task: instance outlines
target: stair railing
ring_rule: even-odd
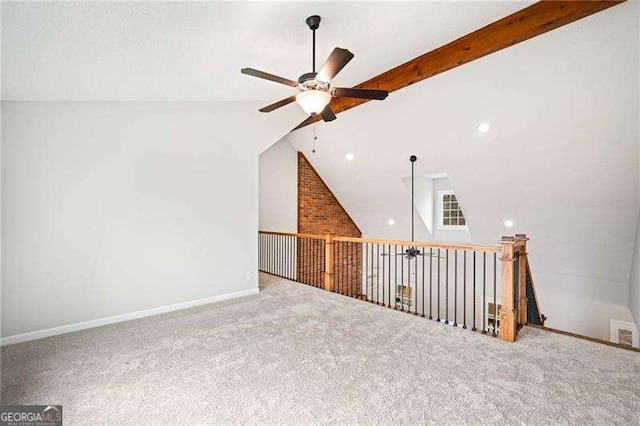
[[[499,246],[485,246],[469,244],[375,239],[259,231],[259,270],[263,272],[400,311],[423,317],[452,326],[477,332],[511,342],[515,341],[519,329],[527,323],[531,302],[527,296],[532,284],[526,249],[528,238],[524,234],[502,237]],[[536,299],[535,311],[539,312]]]

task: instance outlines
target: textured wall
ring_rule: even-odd
[[[298,153],[298,232],[300,233],[349,237],[360,237],[363,234],[307,159],[302,153]],[[359,244],[337,243],[335,247],[336,287],[339,291],[350,294],[355,294],[359,292],[362,275],[362,252]],[[321,264],[324,264],[324,254],[313,250],[309,251],[303,245],[298,253],[299,277],[318,286],[323,278],[322,273],[315,268],[307,267],[313,264],[313,260],[320,256]],[[315,247],[312,241],[309,246]]]

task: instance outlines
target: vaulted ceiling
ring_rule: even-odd
[[[410,236],[410,196],[401,180],[410,174],[409,155],[417,154],[416,174],[447,173],[467,216],[475,243],[496,243],[500,236],[522,231],[531,237],[531,259],[543,307],[555,322],[567,315],[584,316],[585,328],[576,331],[594,335],[606,335],[609,316],[614,317],[627,305],[629,275],[639,208],[639,59],[639,4],[625,3],[390,94],[384,102],[370,102],[340,114],[335,122],[317,124],[316,154],[311,154],[311,125],[291,133],[287,138],[308,157],[366,236],[404,238]],[[478,125],[483,122],[492,123],[489,133],[478,133]],[[510,218],[517,226],[508,230],[502,223]],[[596,321],[587,317],[597,311],[604,316]],[[346,152],[355,154],[352,162],[345,161]],[[395,227],[387,226],[387,218],[395,218]],[[595,305],[609,305],[607,309],[594,309]],[[593,332],[593,320],[601,329]]]

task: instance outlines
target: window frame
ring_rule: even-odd
[[[464,231],[469,230],[468,224],[468,220],[462,211],[459,200],[458,201],[455,191],[449,189],[449,190],[437,190],[438,198],[438,210],[439,208],[438,224],[437,228],[441,230]],[[456,195],[456,199],[459,206],[459,209],[462,213],[465,220],[465,225],[444,225],[444,201],[443,199],[445,195],[452,195]]]

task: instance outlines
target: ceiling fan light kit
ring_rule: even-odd
[[[325,91],[312,89],[300,92],[296,96],[296,101],[302,108],[307,114],[320,114],[329,103],[331,99],[330,93]]]
[[[319,27],[322,18],[316,14],[307,18],[305,22],[313,33],[312,50],[312,72],[303,74],[295,81],[264,72],[251,68],[244,68],[240,71],[244,74],[268,80],[298,89],[298,94],[284,99],[262,108],[260,112],[270,112],[295,101],[307,114],[314,115],[320,114],[325,122],[335,120],[336,116],[330,105],[332,97],[341,98],[339,97],[383,100],[388,96],[388,92],[384,90],[378,90],[354,88],[331,88],[331,80],[355,57],[349,50],[341,48],[335,48],[317,73],[315,56],[316,44],[315,32]]]

